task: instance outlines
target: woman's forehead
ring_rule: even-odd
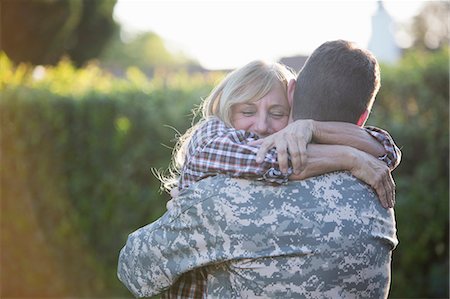
[[[239,107],[270,107],[268,108],[277,107],[285,107],[289,108],[289,103],[285,97],[262,97],[262,98],[242,103],[239,103],[232,106]]]

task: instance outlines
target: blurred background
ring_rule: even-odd
[[[449,23],[450,1],[238,1],[38,0],[0,0],[0,145],[1,243],[0,298],[133,298],[116,277],[117,256],[129,233],[163,215],[168,195],[160,191],[160,183],[151,170],[168,168],[176,137],[191,125],[192,111],[229,70],[258,58],[280,61],[298,71],[310,53],[324,41],[341,38],[351,40],[372,51],[381,63],[382,85],[368,123],[388,130],[404,153],[401,164],[393,173],[397,186],[396,212],[399,244],[393,255],[393,274],[390,298],[449,298]]]

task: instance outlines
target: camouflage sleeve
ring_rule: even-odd
[[[127,242],[120,252],[118,263],[118,278],[129,290],[135,297],[150,297],[158,294],[167,289],[184,273],[207,264],[219,261],[220,251],[215,249],[217,243],[221,238],[220,226],[210,222],[215,217],[211,214],[207,217],[201,217],[199,202],[193,202],[181,207],[175,203],[172,208],[156,221],[141,228],[129,235]],[[201,210],[206,214],[208,212]]]

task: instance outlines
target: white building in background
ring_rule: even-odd
[[[368,48],[376,57],[378,61],[386,63],[395,63],[400,59],[402,52],[400,48],[397,44],[394,36],[395,24],[393,20],[384,7],[382,1],[378,1],[378,9],[372,17],[372,31],[368,46]]]

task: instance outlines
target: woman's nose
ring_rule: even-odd
[[[269,135],[269,127],[268,120],[266,115],[258,115],[254,125],[254,130],[257,135],[261,137],[265,137],[265,136]]]

